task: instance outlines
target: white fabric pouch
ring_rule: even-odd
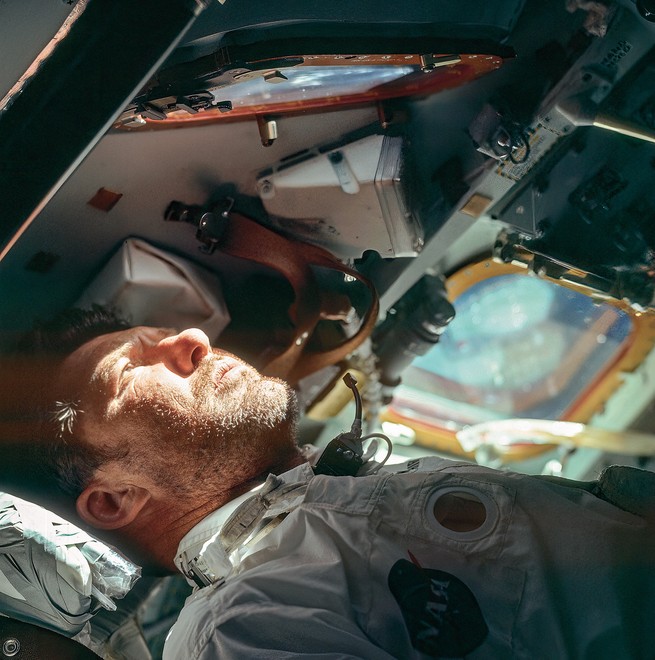
[[[230,317],[222,295],[221,282],[215,274],[187,260],[159,249],[140,239],[129,238],[91,283],[77,302],[77,306],[86,307],[94,303],[113,307],[133,324],[175,328],[181,330],[191,327],[197,327],[204,331],[213,342],[228,324]]]
[[[110,610],[118,609],[112,599],[124,597],[140,576],[142,570],[114,550],[58,516],[39,506],[6,493],[0,492],[0,614],[53,630],[69,637],[79,634],[100,606]]]

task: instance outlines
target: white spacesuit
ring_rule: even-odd
[[[655,474],[630,468],[611,467],[595,482],[556,481],[437,459],[419,459],[403,465],[395,472],[359,477],[315,476],[308,463],[271,478],[254,497],[245,496],[208,516],[182,539],[176,563],[191,581],[201,586],[188,600],[167,641],[165,659],[320,657],[385,658],[652,658],[655,645]]]

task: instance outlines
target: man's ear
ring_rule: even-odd
[[[76,502],[77,513],[83,521],[97,529],[112,530],[124,527],[133,522],[150,498],[151,494],[147,489],[130,484],[122,484],[118,486],[109,486],[101,482],[91,482],[79,496]]]

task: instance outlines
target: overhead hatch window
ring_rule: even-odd
[[[268,76],[259,74],[248,79],[248,74],[244,74],[243,81],[229,86],[215,88],[212,92],[218,102],[222,100],[224,96],[232,102],[234,108],[261,105],[273,102],[298,102],[316,99],[328,99],[343,94],[346,89],[348,94],[359,94],[407,75],[413,71],[412,67],[395,66],[317,67],[308,66],[296,69],[291,68],[280,71],[270,71]]]
[[[221,119],[252,117],[264,114],[283,114],[374,103],[393,98],[428,95],[457,87],[499,68],[504,63],[501,55],[471,53],[316,54],[292,55],[247,59],[247,49],[239,51],[246,59],[229,59],[239,54],[233,48],[161,71],[130,104],[114,126],[127,129],[150,128],[170,128],[188,124],[196,125]]]

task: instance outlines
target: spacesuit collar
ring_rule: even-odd
[[[282,500],[292,485],[305,486],[314,475],[310,465],[304,463],[278,476],[270,475],[265,483],[223,505],[207,516],[192,528],[180,541],[174,561],[176,566],[192,586],[206,586],[223,580],[233,570],[233,560],[229,557],[234,551],[234,543],[228,543],[224,532],[234,526],[234,519],[248,519],[247,525],[238,525],[247,531],[247,527],[253,527],[271,505],[273,500]],[[274,493],[279,493],[280,497],[275,498]]]

